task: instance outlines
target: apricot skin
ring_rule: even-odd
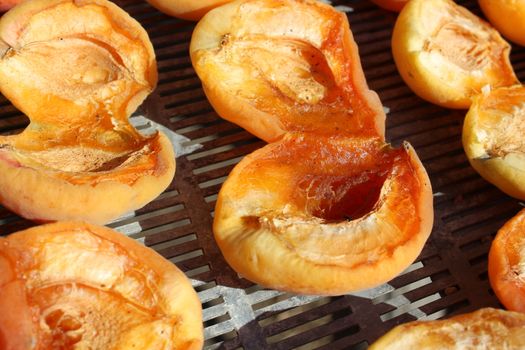
[[[525,242],[523,238],[525,233],[525,208],[518,213],[501,227],[492,243],[489,253],[488,271],[490,284],[501,303],[509,310],[525,313],[525,286],[523,266],[525,253]]]
[[[233,1],[231,0],[147,0],[149,4],[161,11],[171,16],[187,20],[196,21],[200,20],[206,13],[212,9],[221,5]]]
[[[480,7],[493,26],[505,37],[511,41],[520,45],[525,46],[525,0],[501,0],[497,1],[491,0],[478,0]]]

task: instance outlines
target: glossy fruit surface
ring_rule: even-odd
[[[329,134],[359,134],[371,136],[383,136],[385,115],[377,95],[368,89],[361,66],[357,47],[353,39],[346,15],[321,2],[309,0],[265,0],[245,1],[241,0],[232,2],[211,11],[199,22],[194,31],[190,47],[191,60],[210,102],[220,116],[239,125],[255,135],[269,142],[277,140],[286,132],[296,131]]]
[[[431,231],[433,219],[432,191],[426,172],[412,148],[406,143],[403,148],[393,149],[378,138],[350,138],[339,136],[322,136],[315,134],[287,134],[284,138],[250,154],[234,168],[220,190],[215,211],[214,228],[215,238],[227,261],[240,275],[267,287],[307,294],[327,294],[334,295],[367,288],[383,283],[393,278],[414,261],[419,254]]]
[[[500,0],[496,1],[492,0],[478,0],[480,7],[485,15],[496,29],[505,37],[511,41],[523,46],[525,46],[525,0]]]
[[[462,137],[464,150],[471,164],[478,172],[483,177],[506,193],[516,198],[525,200],[525,141],[523,137],[525,133],[525,88],[521,84],[510,87],[500,88],[485,92],[476,97],[464,120],[463,133]]]
[[[484,308],[474,312],[453,317],[448,319],[435,321],[418,321],[406,323],[396,327],[370,346],[369,350],[380,350],[385,349],[394,350],[417,349],[425,350],[438,349],[462,350],[469,349],[522,349],[525,345],[523,334],[525,327],[525,314],[489,308]]]
[[[514,85],[517,81],[509,59],[510,46],[493,27],[451,0],[411,0],[404,8],[398,17],[394,28],[392,40],[392,50],[394,59],[399,72],[406,84],[420,97],[432,103],[450,108],[466,109],[470,106],[472,98],[481,92],[482,88],[486,86],[493,87]]]
[[[203,17],[206,13],[212,9],[233,0],[147,0],[150,4],[162,12],[175,17],[188,20],[197,21]]]
[[[196,350],[202,348],[203,338],[201,308],[197,295],[186,277],[178,268],[150,249],[117,232],[104,227],[72,222],[62,222],[28,229],[0,239],[0,346],[2,350],[113,349],[149,349],[154,350],[189,349]]]
[[[525,209],[523,209],[503,226],[498,232],[492,244],[489,255],[489,265],[488,270],[491,285],[498,298],[505,307],[510,310],[525,313]]]
[[[171,182],[175,169],[175,161],[172,147],[167,137],[160,133],[145,137],[132,127],[128,119],[155,86],[157,81],[156,63],[153,48],[144,29],[126,13],[111,2],[103,0],[32,0],[21,4],[4,15],[0,21],[0,32],[2,57],[0,61],[0,90],[16,107],[29,117],[31,123],[20,135],[0,136],[0,203],[28,219],[45,221],[62,220],[85,220],[95,223],[105,223],[127,212],[141,207],[161,193]]]

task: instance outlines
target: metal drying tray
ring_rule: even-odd
[[[417,261],[403,274],[386,285],[360,294],[337,297],[298,296],[264,289],[238,277],[226,264],[214,242],[212,234],[212,218],[216,197],[221,185],[234,165],[244,156],[261,147],[264,143],[238,127],[219,118],[208,103],[188,57],[189,43],[194,24],[169,17],[157,11],[142,0],[115,1],[146,27],[155,48],[159,71],[159,86],[139,110],[141,114],[190,139],[190,144],[200,148],[189,154],[178,157],[176,178],[168,189],[156,200],[137,212],[110,225],[150,246],[179,267],[192,279],[202,301],[204,313],[206,349],[363,349],[395,325],[417,319],[435,319],[499,304],[489,286],[487,275],[487,255],[493,236],[501,225],[520,210],[520,203],[505,195],[482,179],[469,165],[461,147],[461,133],[464,111],[452,111],[429,104],[416,97],[402,81],[393,62],[390,50],[390,38],[396,15],[380,9],[367,0],[332,1],[333,5],[347,12],[370,88],[377,91],[387,110],[387,140],[397,146],[405,139],[412,143],[430,175],[434,191],[435,223],[431,238]],[[19,133],[27,124],[27,119],[4,98],[0,96],[0,134]],[[35,225],[0,207],[0,234],[4,235]],[[511,57],[518,78],[525,79],[525,48],[515,46]],[[476,0],[458,2],[481,16]]]

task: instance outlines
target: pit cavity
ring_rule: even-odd
[[[387,173],[369,172],[363,172],[362,174],[353,177],[339,176],[330,176],[326,177],[312,176],[307,176],[300,182],[299,187],[300,192],[306,197],[306,211],[311,215],[329,222],[337,221],[354,220],[358,219],[372,212],[376,206],[380,198],[380,193],[387,176]]]

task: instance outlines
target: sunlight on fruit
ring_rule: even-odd
[[[525,142],[523,138],[525,131],[525,87],[519,85],[495,89],[480,95],[475,99],[465,118],[463,129],[463,147],[472,166],[488,181],[492,183],[506,193],[516,198],[525,199]]]
[[[401,12],[395,24],[392,40],[392,48],[394,59],[400,74],[408,86],[418,95],[429,102],[449,108],[468,108],[473,97],[481,92],[484,86],[494,87],[514,85],[517,81],[509,59],[510,45],[504,41],[496,30],[467,10],[450,0],[413,0]]]

